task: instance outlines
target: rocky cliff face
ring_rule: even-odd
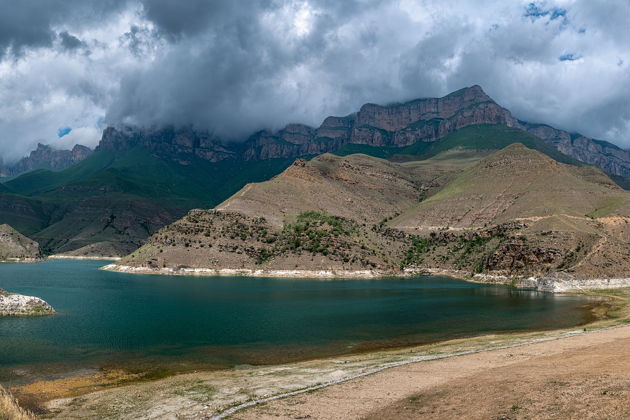
[[[83,160],[92,153],[91,149],[85,146],[79,145],[75,145],[72,150],[56,150],[49,146],[39,143],[36,150],[31,152],[29,156],[23,158],[14,164],[8,165],[4,165],[0,164],[0,177],[16,176],[22,173],[37,169],[61,170]]]
[[[139,146],[147,148],[158,154],[178,159],[183,159],[182,163],[186,163],[186,157],[195,156],[213,162],[220,161],[234,156],[235,152],[230,150],[228,146],[222,145],[218,139],[206,132],[195,131],[189,128],[177,129],[170,127],[154,130],[139,130],[127,128],[119,129],[108,127],[104,132],[96,151],[105,150],[127,150]]]
[[[302,129],[299,144],[286,134],[298,125],[291,125],[276,133],[266,132],[252,136],[247,143],[244,159],[255,159],[277,157],[295,157],[300,155],[315,154],[333,151],[346,143],[397,147],[406,146],[420,141],[433,142],[463,127],[479,124],[501,124],[512,127],[518,124],[509,111],[501,107],[485,94],[479,85],[453,92],[442,98],[419,99],[404,103],[384,106],[373,104],[364,104],[358,113],[344,117],[327,117],[319,128],[315,130],[308,128]]]
[[[482,124],[503,124],[511,127],[515,125],[516,121],[511,115],[509,111],[501,107],[485,94],[479,85],[453,92],[442,98],[420,99],[405,103],[386,106],[367,104],[362,107],[357,116],[350,138],[350,143],[368,144],[376,146],[405,146],[420,141],[435,141],[458,129],[471,125]]]
[[[518,122],[521,128],[540,138],[561,152],[583,162],[597,166],[610,174],[621,176],[626,178],[630,178],[630,152],[622,149],[608,142],[591,139],[576,133],[571,133],[546,125],[523,122]]]
[[[245,142],[225,143],[209,134],[188,129],[137,130],[108,128],[104,131],[102,140],[97,149],[126,149],[138,146],[146,147],[158,153],[174,156],[185,161],[185,156],[192,155],[214,162],[231,158],[249,161],[279,158],[292,158],[335,151],[345,144],[361,144],[379,147],[403,147],[419,142],[435,142],[464,127],[483,124],[498,124],[517,128],[537,136],[559,151],[580,161],[600,167],[609,174],[630,178],[630,153],[606,142],[598,141],[543,125],[517,121],[509,111],[496,103],[477,85],[451,93],[445,97],[419,99],[403,103],[386,105],[364,104],[357,113],[342,117],[328,116],[317,129],[300,124],[290,124],[278,131],[263,130],[252,135]]]

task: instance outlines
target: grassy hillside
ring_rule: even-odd
[[[102,151],[97,153],[93,153],[84,160],[62,171],[53,171],[42,169],[32,171],[12,179],[3,184],[6,187],[15,193],[23,195],[30,196],[45,192],[69,183],[77,181],[89,176],[100,170],[109,167],[114,161],[116,156],[113,152],[107,151]]]
[[[214,163],[198,158],[188,156],[186,160],[166,159],[153,154],[145,149],[139,147],[121,152],[99,151],[78,164],[59,172],[44,170],[33,171],[7,182],[4,186],[17,194],[34,197],[52,202],[62,202],[76,199],[76,192],[80,196],[113,191],[157,200],[168,205],[180,205],[190,199],[201,205],[211,206],[223,200],[246,182],[265,180],[281,171],[291,163],[293,159],[275,159],[257,162],[225,161]]]
[[[397,163],[360,154],[341,157],[331,154],[323,154],[309,161],[299,160],[273,179],[259,183],[250,183],[211,211],[194,211],[152,236],[148,243],[123,260],[124,264],[139,265],[148,264],[155,267],[178,265],[190,267],[236,269],[240,267],[313,270],[335,268],[346,270],[379,269],[386,270],[393,265],[399,270],[399,263],[411,242],[407,236],[387,229],[384,223],[437,191],[442,185],[480,158],[464,152],[445,152],[434,158],[420,162]]]
[[[11,194],[0,194],[0,223],[5,223],[10,225],[23,234],[30,236],[39,231],[47,226],[56,207],[37,199]]]
[[[292,163],[293,159],[275,159],[255,162],[225,161],[214,163],[188,155],[185,159],[160,157],[141,147],[121,152],[103,151],[97,152],[78,164],[59,172],[37,170],[11,180],[2,186],[13,194],[5,194],[0,206],[0,222],[9,224],[39,241],[46,252],[71,252],[79,248],[84,252],[97,254],[104,249],[121,255],[132,251],[148,236],[159,228],[173,221],[195,207],[210,208],[224,200],[248,182],[266,180],[280,172]]]

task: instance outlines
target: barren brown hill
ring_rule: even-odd
[[[7,224],[0,225],[0,261],[8,261],[31,260],[41,258],[41,255],[39,245],[34,241],[21,234]]]
[[[598,169],[563,164],[517,143],[483,158],[472,152],[451,151],[429,160],[399,164],[361,155],[343,157],[323,155],[309,162],[300,160],[271,181],[249,185],[214,210],[197,210],[155,234],[148,243],[112,268],[145,272],[216,273],[248,273],[274,275],[340,275],[399,274],[404,270],[419,271],[436,269],[460,275],[490,274],[490,278],[512,279],[561,277],[575,281],[630,278],[630,194],[620,188]]]
[[[278,176],[266,182],[247,185],[232,197],[216,207],[217,210],[233,211],[253,217],[265,217],[269,223],[280,227],[302,212],[313,210],[362,222],[375,223],[409,209],[421,199],[432,194],[453,176],[479,157],[473,153],[449,151],[424,162],[395,163],[361,154],[342,157],[330,154],[321,155],[309,161],[300,159]]]
[[[476,153],[450,151],[428,161],[399,164],[360,154],[343,157],[327,154],[319,156],[310,161],[298,160],[281,174],[269,181],[250,184],[212,211],[196,210],[155,234],[147,244],[124,259],[120,264],[158,269],[172,268],[285,271],[354,271],[369,270],[383,273],[400,272],[400,263],[411,243],[409,237],[402,232],[384,227],[383,223],[433,193],[456,174],[480,158]]]
[[[560,163],[541,153],[517,143],[509,146],[487,157],[460,174],[437,193],[393,220],[391,226],[407,230],[431,230],[446,227],[462,229],[480,228],[522,218],[543,217],[562,215],[585,217],[599,217],[613,215],[630,216],[625,210],[630,202],[630,194],[615,184],[602,171],[592,167],[579,167]]]

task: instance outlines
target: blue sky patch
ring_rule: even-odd
[[[568,53],[560,56],[557,58],[561,61],[575,61],[581,58],[581,56],[573,53]]]
[[[549,9],[546,9],[541,5],[533,2],[528,4],[525,10],[524,17],[529,17],[535,20],[544,17],[548,17],[550,21],[562,18],[562,24],[564,25],[568,22],[566,9],[558,8],[554,7]]]
[[[70,133],[72,130],[72,128],[70,127],[62,127],[64,128],[59,128],[57,132],[58,138],[62,138],[63,137]]]

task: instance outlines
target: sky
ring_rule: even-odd
[[[477,84],[520,119],[547,124],[630,147],[630,1],[555,0],[551,1],[479,0],[137,0],[0,0],[0,157],[9,162],[25,155],[40,142],[65,149],[77,143],[95,147],[105,126],[125,124],[146,127],[181,125],[210,131],[227,140],[239,141],[258,129],[277,129],[293,121],[318,126],[327,115],[348,115],[367,102],[383,104],[423,97],[442,96],[463,87]]]

